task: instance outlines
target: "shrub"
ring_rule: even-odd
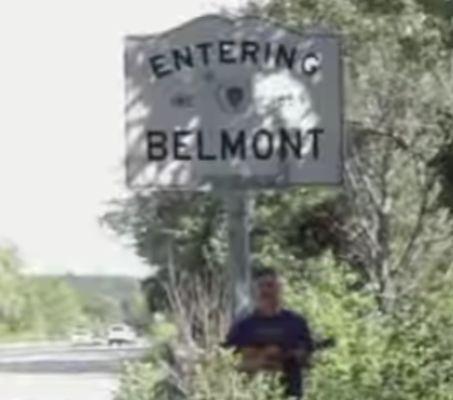
[[[189,376],[183,377],[177,377],[174,370],[162,364],[160,366],[154,362],[150,362],[143,364],[133,364],[126,367],[120,383],[120,389],[115,400],[176,400],[180,399],[201,400],[275,400],[284,399],[282,388],[277,377],[261,374],[252,377],[238,371],[236,367],[237,364],[235,358],[231,353],[224,350],[215,349],[204,355],[195,363]]]

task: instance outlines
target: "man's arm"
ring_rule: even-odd
[[[233,324],[228,333],[224,345],[225,347],[234,349],[236,353],[240,354],[241,358],[241,363],[239,367],[241,371],[253,373],[262,368],[263,364],[262,350],[259,348],[250,344],[251,341],[249,329],[250,329],[244,319]]]
[[[295,346],[289,349],[284,352],[284,358],[289,361],[294,361],[304,367],[308,367],[310,363],[311,356],[314,351],[314,343],[309,326],[303,317],[298,317],[297,328],[297,333],[296,338],[297,342]]]
[[[229,331],[227,334],[226,339],[224,343],[225,348],[226,347],[238,349],[239,348],[243,345],[244,337],[243,321],[237,321],[235,322],[234,322]]]

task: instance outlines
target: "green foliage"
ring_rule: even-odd
[[[150,363],[138,363],[136,364],[130,364],[126,366],[120,381],[120,388],[114,399],[116,400],[157,400],[157,388],[162,379],[162,374],[156,366]]]
[[[232,354],[223,350],[214,349],[195,362],[191,369],[189,383],[176,382],[169,384],[170,373],[156,363],[136,364],[128,366],[122,378],[119,391],[114,400],[159,400],[163,399],[174,400],[182,399],[199,400],[273,400],[286,399],[283,395],[283,389],[280,384],[278,376],[269,376],[261,374],[252,377],[237,371],[237,363]]]
[[[445,275],[439,271],[426,274],[422,291],[401,298],[394,313],[385,315],[380,311],[373,293],[362,287],[361,276],[347,265],[339,265],[332,256],[327,254],[322,258],[305,263],[302,274],[288,274],[289,285],[287,295],[289,306],[307,316],[312,323],[311,329],[323,337],[330,336],[336,338],[336,346],[317,355],[310,373],[307,398],[319,400],[335,398],[341,400],[365,399],[388,400],[425,399],[452,400],[453,384],[451,378],[453,371],[453,339],[449,333],[453,327],[453,298],[451,294],[453,290],[452,269]]]
[[[151,314],[147,307],[146,300],[141,292],[136,291],[129,300],[124,300],[121,304],[122,313],[124,322],[142,332],[147,331],[151,322]]]
[[[24,320],[27,313],[27,301],[26,292],[24,286],[24,281],[19,274],[22,267],[22,263],[18,256],[17,251],[12,248],[7,247],[5,248],[0,248],[0,336],[6,335],[22,330]]]
[[[82,305],[84,315],[86,315],[88,320],[88,324],[97,331],[103,331],[110,324],[121,322],[125,322],[141,332],[146,330],[150,322],[150,315],[147,308],[140,283],[137,279],[125,276],[85,276],[65,275],[60,278],[79,294],[80,301]]]
[[[336,341],[335,348],[324,350],[316,355],[314,362],[315,368],[310,371],[309,392],[306,397],[321,400],[334,398],[340,400],[365,399],[377,399],[382,381],[380,374],[385,355],[385,351],[388,335],[387,318],[378,312],[376,300],[372,294],[359,289],[360,276],[346,265],[340,265],[327,254],[320,259],[311,261],[304,266],[303,275],[294,275],[288,288],[288,298],[289,306],[305,315],[311,323],[311,329],[321,337],[333,337]]]
[[[79,300],[83,313],[86,317],[86,321],[85,325],[88,325],[98,332],[104,330],[109,325],[122,320],[120,307],[117,302],[113,299],[104,295],[89,293],[84,293],[82,296],[79,292]]]
[[[179,265],[191,271],[195,270],[198,266],[206,264],[207,255],[215,250],[210,242],[218,227],[220,220],[218,214],[220,204],[218,199],[213,196],[207,196],[200,194],[163,192],[165,193],[155,193],[151,196],[136,195],[129,199],[118,201],[113,201],[111,210],[102,217],[101,221],[118,234],[129,237],[134,241],[138,255],[153,265],[164,265],[168,263],[170,253],[174,257],[174,261]],[[203,246],[198,245],[203,242]]]
[[[271,376],[264,374],[258,374],[252,377],[237,371],[237,363],[234,357],[230,353],[220,350],[213,350],[200,361],[196,366],[188,398],[196,400],[277,400],[285,398],[283,389],[280,383],[278,376]]]
[[[31,315],[33,319],[30,328],[38,330],[43,337],[58,338],[64,338],[76,327],[87,322],[82,310],[82,307],[77,294],[68,285],[57,278],[36,281],[31,278],[27,285],[29,293],[29,306],[34,311]]]
[[[171,280],[170,266],[178,265],[177,271],[183,275],[196,277],[201,276],[209,280],[209,275],[217,274],[219,269],[223,268],[225,264],[225,225],[221,206],[218,198],[209,195],[165,192],[167,193],[155,193],[150,197],[136,195],[129,199],[112,202],[112,210],[102,217],[102,222],[118,234],[133,240],[138,255],[151,265],[160,267],[144,283],[144,287],[148,295],[148,305],[151,311],[161,311],[169,308],[168,298],[165,287]]]
[[[254,252],[258,255],[262,263],[271,265],[277,268],[288,266],[288,259],[302,259],[319,256],[329,249],[335,252],[340,251],[341,241],[338,229],[340,222],[344,217],[344,206],[337,192],[317,189],[309,190],[301,188],[284,191],[271,191],[257,196],[254,220],[254,231],[252,232]],[[285,248],[284,252],[279,250]]]
[[[453,375],[453,338],[450,333],[453,327],[453,298],[451,294],[453,290],[453,283],[451,270],[444,276],[434,276],[440,272],[431,272],[425,277],[424,290],[405,299],[394,318],[391,335],[388,342],[387,351],[388,356],[383,364],[384,370],[382,399],[441,399],[449,400],[453,398],[453,383],[451,379]]]
[[[66,338],[78,327],[83,326],[97,332],[103,332],[109,324],[124,321],[142,330],[146,330],[149,320],[149,314],[140,291],[140,287],[136,281],[122,278],[91,278],[36,276],[22,274],[25,268],[15,249],[8,247],[0,248],[0,340],[27,340],[57,338]]]

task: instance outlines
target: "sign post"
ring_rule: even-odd
[[[215,15],[208,15],[189,22],[173,30],[155,36],[131,36],[126,39],[125,64],[126,85],[127,181],[130,188],[135,189],[210,191],[226,193],[226,204],[229,217],[229,241],[235,311],[246,308],[250,304],[249,222],[247,193],[261,189],[282,189],[297,185],[336,185],[342,182],[343,147],[342,130],[342,77],[339,36],[324,32],[295,32],[258,18],[231,19]]]
[[[251,282],[250,249],[251,207],[253,202],[248,192],[240,190],[231,192],[225,196],[224,200],[226,204],[228,219],[229,262],[231,277],[232,309],[233,315],[237,317],[249,311],[252,305],[251,292],[250,294]]]

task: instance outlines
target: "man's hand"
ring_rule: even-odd
[[[261,347],[249,347],[241,350],[243,360],[241,365],[241,369],[247,372],[255,372],[260,370],[275,371],[280,371],[284,370],[284,366],[289,362],[295,362],[299,364],[303,367],[308,367],[310,364],[311,353],[303,348],[290,349],[284,350],[280,346],[272,345]]]
[[[310,353],[307,349],[301,348],[297,348],[295,349],[290,349],[283,352],[283,362],[288,361],[295,361],[301,365],[303,367],[308,367],[310,366],[311,356],[311,351]]]
[[[258,347],[248,347],[241,350],[243,361],[242,359],[241,369],[247,372],[256,372],[260,370],[275,371],[281,371],[282,369],[285,358],[285,354],[279,346],[271,345]]]

